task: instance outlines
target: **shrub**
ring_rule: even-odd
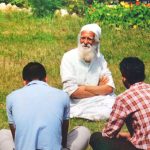
[[[60,1],[56,0],[29,0],[29,4],[30,3],[33,10],[33,12],[36,16],[41,17],[51,14],[53,14],[55,10],[61,8],[65,2],[63,1],[65,0],[58,0]]]
[[[35,15],[39,17],[41,17],[45,16],[49,14],[53,14],[55,10],[60,8],[63,7],[64,3],[65,5],[65,0],[0,0],[0,3],[4,3],[8,4],[9,3],[17,5],[19,7],[27,7],[31,6],[32,8],[32,10],[34,14]]]
[[[6,4],[10,3],[19,7],[27,7],[28,5],[28,0],[0,0],[0,3],[6,3]]]
[[[94,2],[92,6],[87,9],[86,14],[86,18],[88,21],[89,22],[100,22],[100,24],[102,24],[119,27],[123,27],[127,28],[130,27],[134,27],[149,28],[150,24],[150,9],[143,4],[139,5],[140,6],[126,4],[122,6],[123,5],[107,5],[100,3]]]
[[[87,4],[88,0],[87,1],[81,0],[67,0],[66,5],[69,12],[70,13],[75,13],[81,16],[85,15],[85,11],[87,7],[88,2]]]

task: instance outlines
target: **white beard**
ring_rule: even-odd
[[[82,44],[78,43],[78,45],[79,55],[80,59],[84,60],[86,62],[90,62],[97,56],[98,50],[98,44],[93,45],[87,44],[86,46],[83,42]]]

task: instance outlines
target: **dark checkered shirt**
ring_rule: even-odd
[[[108,123],[105,127],[101,135],[111,138],[115,137],[118,134],[124,123],[126,123],[127,127],[130,127],[131,138],[130,140],[133,145],[137,148],[146,150],[150,150],[150,84],[142,83],[144,82],[141,82],[137,83],[133,84],[135,85],[130,86],[130,88],[118,96],[117,97],[111,113],[110,118]]]

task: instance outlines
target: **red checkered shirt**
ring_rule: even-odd
[[[139,82],[134,84],[127,90],[118,96],[117,97],[111,113],[110,118],[107,124],[103,130],[102,135],[111,138],[116,137],[117,133],[118,134],[122,127],[125,122],[128,128],[129,126],[132,130],[132,133],[130,141],[135,147],[141,149],[146,150],[150,150],[150,84],[147,84],[143,82]],[[130,121],[126,122],[127,118],[129,119],[130,117]]]

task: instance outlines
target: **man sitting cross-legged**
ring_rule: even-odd
[[[29,62],[23,69],[22,75],[24,82],[24,87],[13,92],[7,96],[7,112],[9,124],[15,144],[15,149],[18,150],[60,150],[64,149],[77,150],[81,150],[85,149],[88,145],[89,137],[90,137],[90,133],[88,129],[82,126],[77,127],[68,134],[69,118],[70,100],[67,94],[61,90],[52,87],[47,84],[46,70],[43,65],[37,62]],[[11,137],[9,130],[0,130],[0,150],[12,150],[13,145],[4,145],[5,139],[13,140],[10,138],[3,138],[7,133],[7,137]],[[13,143],[12,141],[8,143]]]
[[[112,109],[112,106],[115,100],[114,88],[114,84],[111,73],[107,66],[107,63],[104,57],[100,51],[100,46],[101,28],[96,24],[87,24],[81,28],[78,38],[78,47],[69,51],[65,53],[62,59],[60,69],[63,86],[64,91],[68,93],[71,98],[71,107],[70,111],[71,117],[76,117],[88,119],[93,120],[97,120],[104,119],[108,118]]]
[[[144,72],[145,68],[143,63],[139,58],[135,57],[127,57],[122,60],[120,64],[120,69],[122,76],[122,80],[127,90],[121,94],[117,96],[115,103],[113,106],[110,118],[102,133],[98,132],[94,133],[91,137],[90,143],[93,149],[94,150],[139,150],[137,149],[146,150],[150,150],[150,84],[147,84],[143,82],[145,78],[145,74]],[[129,133],[124,132],[120,132],[121,129],[124,124],[125,123],[129,131]]]

